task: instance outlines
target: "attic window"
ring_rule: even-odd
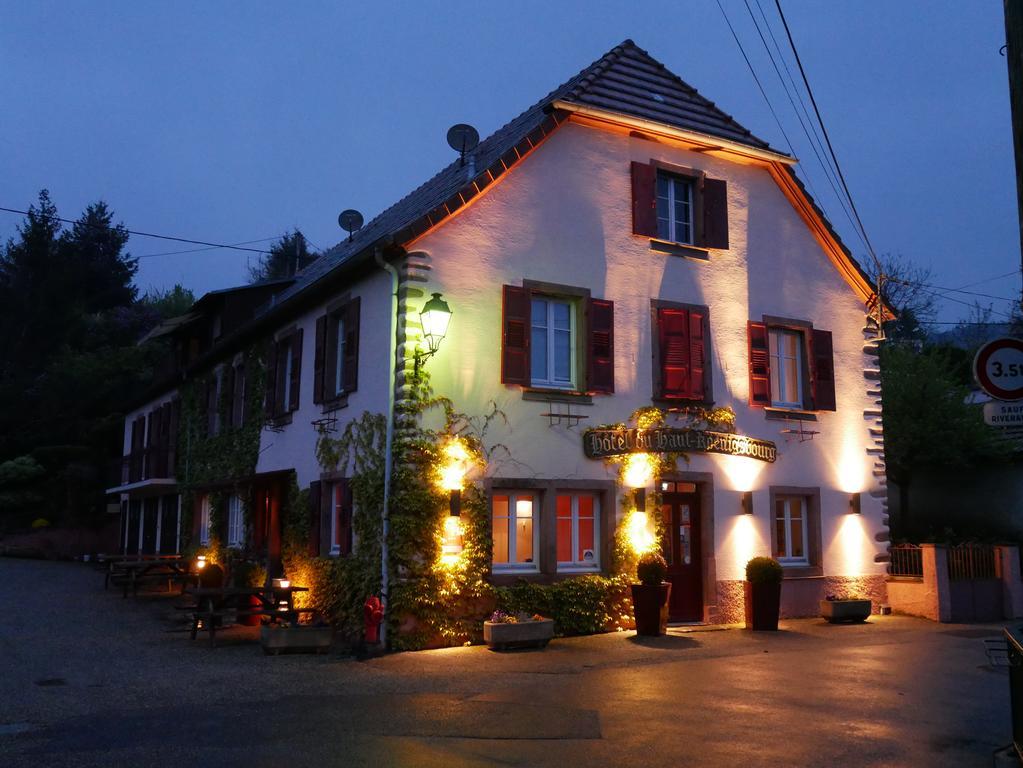
[[[661,94],[651,92],[650,97],[655,101],[661,103],[665,103],[665,99]]]

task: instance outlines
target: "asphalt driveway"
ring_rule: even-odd
[[[103,592],[101,575],[85,565],[0,559],[0,766],[495,766],[950,766],[991,765],[992,753],[1010,741],[1006,669],[989,664],[983,640],[1000,636],[999,627],[942,625],[901,617],[873,617],[867,625],[830,626],[819,620],[787,621],[779,633],[750,633],[742,630],[682,631],[648,642],[629,633],[556,640],[544,651],[497,654],[478,647],[394,655],[363,662],[335,656],[263,656],[251,629],[230,631],[216,651],[189,640],[167,598],[123,599],[117,591]]]

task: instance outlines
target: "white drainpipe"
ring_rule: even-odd
[[[392,470],[392,453],[394,426],[395,388],[395,372],[397,345],[397,324],[399,275],[394,266],[384,260],[378,247],[374,251],[374,257],[379,266],[390,274],[392,287],[391,296],[390,331],[391,346],[390,353],[387,420],[385,443],[383,500],[381,515],[381,599],[383,615],[379,636],[381,647],[387,648],[387,617],[389,586],[388,550],[390,489]]]

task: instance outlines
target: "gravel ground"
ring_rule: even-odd
[[[336,656],[263,656],[253,627],[227,630],[214,651],[203,641],[191,642],[167,596],[122,599],[118,591],[103,592],[101,574],[85,565],[0,558],[0,659],[0,766],[177,766],[200,761],[208,765],[453,766],[467,765],[792,766],[991,766],[992,753],[1009,741],[1007,674],[987,659],[983,640],[1000,636],[1000,627],[941,625],[903,617],[873,617],[866,625],[830,626],[819,620],[783,622],[782,632],[753,634],[737,629],[673,630],[668,637],[646,640],[628,633],[556,640],[545,651],[497,654],[478,647],[392,655],[363,662]]]

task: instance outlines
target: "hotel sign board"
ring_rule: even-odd
[[[1023,400],[1023,339],[1004,337],[987,343],[978,350],[973,363],[974,375],[982,390],[995,400],[1006,401]]]
[[[984,420],[986,424],[998,427],[1023,427],[1023,403],[1017,403],[992,401],[984,404],[983,408]]]
[[[583,435],[584,452],[587,457],[594,459],[633,453],[681,452],[714,453],[747,457],[767,462],[774,462],[777,457],[777,446],[772,442],[734,434],[691,429],[665,428],[648,429],[588,429]]]

